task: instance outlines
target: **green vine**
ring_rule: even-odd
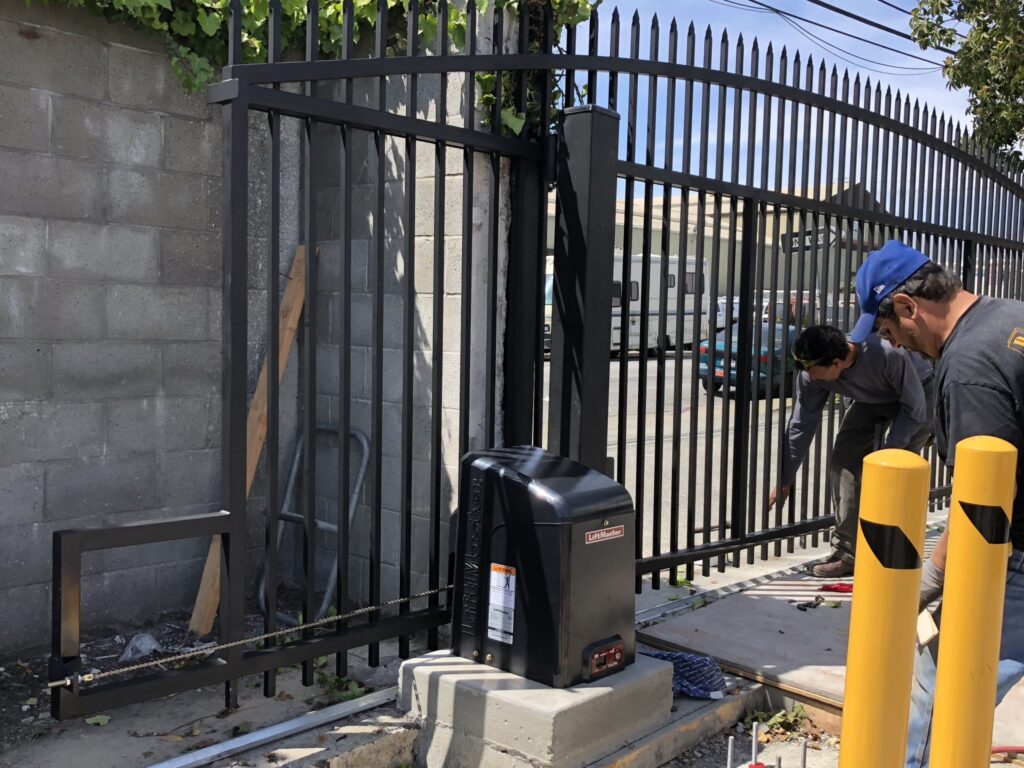
[[[89,10],[113,22],[124,23],[159,34],[167,47],[173,68],[188,93],[197,92],[216,79],[219,69],[227,63],[228,23],[228,0],[52,0],[26,0],[26,2],[55,2]],[[602,0],[526,0],[532,52],[540,49],[545,2],[551,2],[554,44],[565,29],[584,22]],[[267,57],[268,0],[243,0],[242,53],[245,63],[265,62]],[[504,131],[518,135],[527,124],[538,126],[541,121],[535,84],[528,85],[526,112],[515,109],[515,75],[502,72],[502,103],[500,112]],[[343,0],[319,2],[319,55],[333,59],[343,53]],[[284,51],[302,51],[305,42],[306,0],[281,0],[281,44]],[[407,54],[406,26],[409,0],[387,0],[388,55]],[[353,0],[353,43],[358,46],[362,39],[372,39],[377,17],[377,0]],[[418,49],[429,50],[436,41],[438,30],[438,0],[420,0]],[[464,9],[448,5],[448,36],[455,51],[466,49],[467,17]],[[481,109],[488,115],[494,104],[498,73],[478,76]],[[477,0],[478,13],[486,13],[491,6],[517,13],[521,7],[518,0]]]

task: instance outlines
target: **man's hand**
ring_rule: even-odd
[[[781,504],[784,504],[788,498],[792,490],[792,484],[777,487],[772,489],[769,497],[768,504],[769,507],[773,507],[777,501]]]

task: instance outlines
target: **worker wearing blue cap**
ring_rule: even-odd
[[[964,290],[959,279],[918,251],[898,241],[890,241],[869,256],[856,275],[857,295],[862,314],[850,338],[855,341],[876,332],[893,344],[920,353],[935,361],[936,410],[935,415],[936,447],[947,466],[954,467],[956,443],[969,436],[988,435],[1004,438],[1018,449],[1017,488],[1010,533],[1012,548],[1008,569],[1000,658],[1024,663],[1024,493],[1019,492],[1024,482],[1024,302],[978,296]],[[922,648],[917,656],[907,747],[906,768],[923,768],[928,765],[932,700],[935,677],[933,648]],[[921,610],[941,596],[947,542],[945,531],[922,572]],[[1001,664],[1001,670],[1014,667]]]

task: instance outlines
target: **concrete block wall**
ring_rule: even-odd
[[[220,452],[220,124],[201,95],[185,95],[158,40],[74,8],[0,0],[0,616],[0,653],[49,642],[51,531],[210,511],[218,507]],[[197,539],[162,545],[88,554],[83,565],[83,628],[137,622],[193,601],[207,544]]]

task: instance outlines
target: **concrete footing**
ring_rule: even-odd
[[[417,765],[433,768],[468,766],[487,768],[576,768],[591,765],[665,726],[671,717],[672,701],[671,683],[672,665],[643,655],[625,670],[593,683],[558,690],[443,652],[437,652],[402,663],[399,680],[399,708],[421,721]]]

